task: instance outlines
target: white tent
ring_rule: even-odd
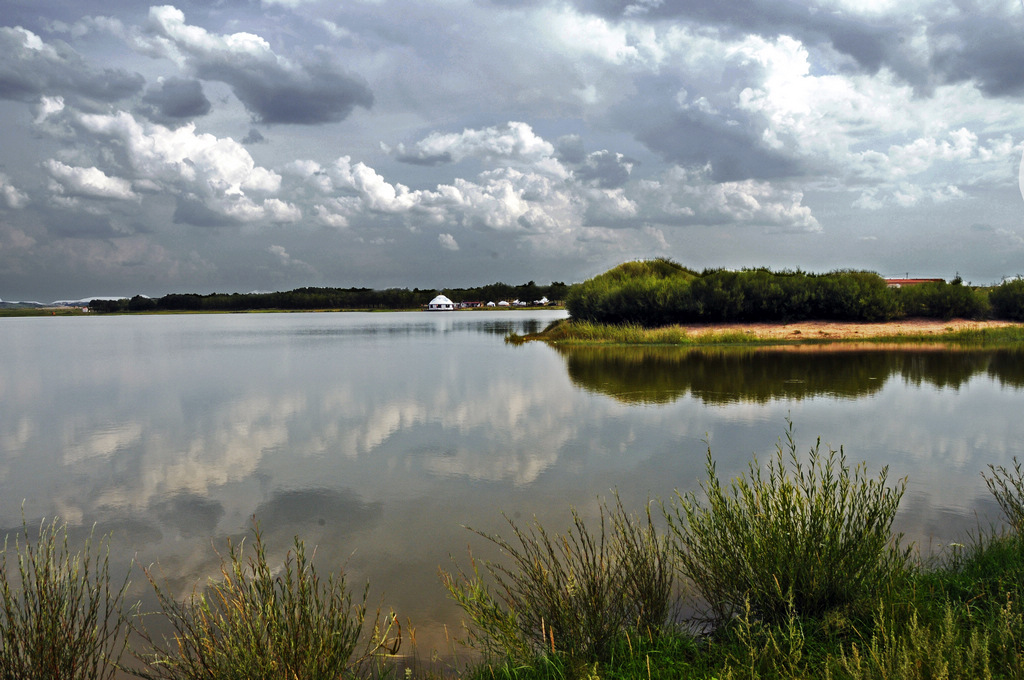
[[[426,309],[433,311],[453,310],[455,309],[455,305],[450,299],[443,295],[439,295],[431,300]]]

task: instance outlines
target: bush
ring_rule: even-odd
[[[988,316],[990,310],[988,299],[985,294],[960,283],[930,282],[899,289],[898,293],[905,312],[909,316],[917,316],[947,320],[955,318],[982,319]]]
[[[470,618],[469,643],[497,657],[526,660],[548,653],[561,655],[575,663],[606,662],[618,637],[627,630],[656,631],[666,622],[672,608],[673,572],[669,544],[656,533],[649,510],[643,519],[626,513],[617,498],[613,510],[602,504],[599,531],[592,534],[576,511],[572,511],[573,527],[563,535],[551,535],[536,520],[530,528],[522,528],[506,517],[515,538],[512,542],[495,535],[476,532],[503,550],[510,563],[472,562],[470,571],[442,575],[445,587]]]
[[[104,539],[95,545],[91,534],[80,554],[69,550],[67,526],[55,520],[48,525],[42,524],[36,542],[31,541],[26,525],[23,538],[15,538],[14,551],[17,555],[18,583],[12,583],[14,573],[8,562],[11,546],[5,538],[0,576],[0,678],[12,680],[31,678],[49,678],[63,680],[101,680],[113,677],[126,644],[127,615],[123,608],[127,579],[118,586],[112,584],[108,564],[109,546]]]
[[[734,480],[727,490],[721,486],[709,448],[707,464],[708,480],[700,486],[708,498],[704,506],[692,493],[678,494],[666,516],[677,543],[677,557],[682,575],[691,580],[715,619],[723,621],[749,606],[756,617],[778,623],[790,615],[817,616],[833,610],[857,611],[902,571],[910,552],[898,550],[899,538],[889,533],[906,484],[905,478],[894,488],[886,487],[887,467],[874,479],[867,479],[863,465],[850,469],[843,450],[820,453],[820,440],[811,450],[806,465],[797,456],[790,422],[784,448],[780,441],[774,458],[763,473],[755,457],[748,474]]]
[[[222,579],[210,584],[204,593],[194,593],[186,602],[178,602],[146,572],[173,631],[173,640],[156,641],[143,627],[138,631],[152,651],[136,655],[149,666],[135,673],[141,678],[210,679],[292,678],[300,680],[329,680],[356,675],[361,663],[383,647],[387,631],[381,632],[377,627],[363,654],[354,660],[366,618],[366,590],[360,602],[355,602],[342,574],[323,582],[306,556],[304,543],[296,536],[293,551],[289,551],[280,574],[275,577],[268,563],[258,525],[254,528],[253,555],[245,561],[242,547],[229,544],[227,557],[221,564]]]
[[[1024,278],[1006,282],[991,290],[989,297],[993,315],[998,318],[1016,321],[1024,321]]]

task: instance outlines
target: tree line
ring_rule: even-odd
[[[974,287],[963,284],[959,277],[948,283],[939,281],[898,288],[888,286],[884,278],[870,271],[840,270],[822,274],[793,271],[774,272],[766,268],[740,270],[708,269],[700,273],[663,258],[653,260],[628,262],[571,288],[564,303],[573,319],[610,324],[633,323],[650,327],[679,323],[724,322],[782,322],[813,320],[885,321],[904,317],[957,318],[981,319],[994,318],[1024,321],[1024,281],[1010,281],[996,287]]]
[[[284,292],[221,294],[172,293],[155,299],[139,295],[115,300],[91,300],[88,306],[92,311],[104,313],[153,312],[160,311],[248,311],[277,309],[298,310],[342,309],[383,310],[417,309],[425,305],[438,294],[444,294],[456,302],[471,301],[483,302],[506,300],[520,300],[532,303],[545,297],[550,301],[563,301],[570,286],[557,281],[549,285],[539,285],[532,281],[525,284],[511,285],[500,282],[473,288],[421,289],[392,288],[381,290],[362,287],[342,288],[326,288],[306,287]]]

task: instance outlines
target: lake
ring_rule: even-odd
[[[78,538],[91,529],[109,535],[116,564],[158,565],[161,578],[182,595],[218,572],[217,550],[247,534],[256,516],[274,555],[281,558],[296,534],[316,548],[320,568],[343,566],[357,591],[369,580],[372,606],[382,603],[416,628],[420,647],[442,649],[461,616],[440,585],[438,570],[466,563],[467,546],[480,556],[494,553],[464,526],[509,534],[502,513],[525,523],[535,515],[551,531],[569,526],[571,505],[592,518],[599,500],[617,490],[628,509],[699,486],[709,445],[723,478],[743,472],[754,454],[767,461],[791,419],[801,452],[816,442],[844,448],[851,463],[865,461],[872,476],[888,464],[890,479],[909,477],[897,527],[926,550],[934,550],[1000,518],[980,473],[1024,455],[1024,353],[1013,351],[880,350],[696,352],[671,348],[556,349],[536,342],[516,347],[503,342],[508,332],[533,332],[565,314],[558,311],[474,311],[470,312],[338,313],[0,318],[0,524],[8,534],[57,515],[69,522]],[[132,595],[147,596],[145,577],[135,567]]]

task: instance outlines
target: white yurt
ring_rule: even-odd
[[[436,311],[455,310],[455,304],[447,297],[443,295],[438,295],[429,302],[427,309],[431,311]]]

